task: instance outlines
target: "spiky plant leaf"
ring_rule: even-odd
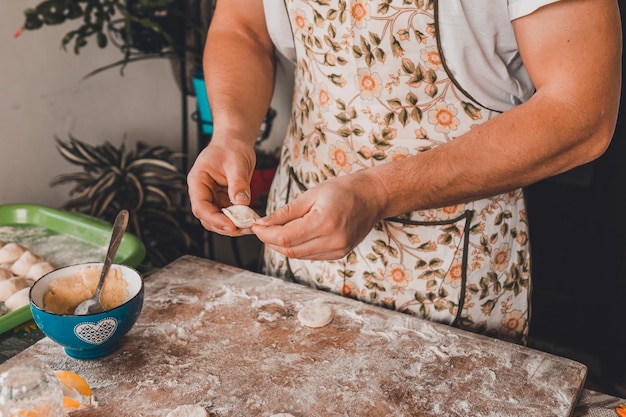
[[[60,143],[57,147],[57,149],[65,159],[74,164],[84,166],[89,164],[80,153],[76,151],[74,147],[67,143],[60,142],[60,138],[56,140]]]
[[[118,194],[116,190],[111,190],[104,194],[101,194],[96,197],[97,204],[94,204],[92,208],[92,215],[96,217],[103,217],[109,208],[113,200],[116,196]]]
[[[139,168],[143,169],[145,168],[150,169],[150,164],[154,168],[158,168],[174,172],[178,172],[177,167],[170,163],[157,159],[140,159],[129,163],[127,168],[130,169]]]
[[[89,197],[93,198],[94,196],[107,189],[109,189],[116,183],[117,177],[113,171],[109,171],[104,175],[94,182],[90,189]]]
[[[86,164],[97,166],[101,166],[105,165],[110,162],[99,156],[96,148],[87,144],[82,143],[74,138],[71,141],[73,146],[73,150],[78,154],[82,156],[86,162]]]
[[[61,174],[54,177],[52,179],[49,184],[52,186],[63,184],[70,182],[85,183],[91,181],[92,177],[86,173],[81,172],[79,173]]]
[[[185,176],[178,169],[174,161],[182,155],[162,146],[151,147],[139,141],[128,147],[124,142],[117,148],[109,142],[97,146],[89,145],[72,136],[66,141],[55,138],[60,155],[69,162],[82,168],[82,172],[57,175],[51,181],[51,185],[74,183],[70,193],[71,198],[63,205],[64,209],[78,211],[112,222],[120,209],[130,210],[129,231],[142,240],[147,250],[146,265],[160,266],[186,253],[198,253],[199,249],[190,234],[200,235],[202,230],[197,220],[190,215]]]

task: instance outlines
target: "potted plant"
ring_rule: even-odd
[[[79,21],[78,26],[71,29],[62,37],[61,44],[64,49],[71,47],[76,55],[93,40],[100,49],[112,45],[119,48],[124,56],[118,61],[92,71],[88,76],[113,67],[119,66],[122,73],[126,64],[134,61],[164,57],[172,58],[176,68],[180,69],[180,62],[184,63],[186,73],[193,74],[201,69],[201,59],[205,34],[213,14],[216,0],[44,0],[34,6],[25,10],[23,23],[16,33],[16,37],[27,31],[37,30],[47,26],[63,24],[70,21]],[[193,92],[190,80],[185,90],[188,94]]]
[[[61,208],[66,210],[75,211],[112,222],[121,209],[127,209],[130,213],[128,231],[138,237],[146,247],[146,265],[160,267],[185,254],[197,254],[201,251],[195,242],[200,242],[201,225],[191,214],[187,198],[185,177],[176,166],[176,160],[182,156],[162,146],[149,146],[140,141],[128,148],[123,142],[118,148],[108,142],[99,146],[90,145],[70,136],[67,142],[55,137],[57,150],[65,160],[82,168],[80,172],[61,174],[51,180],[51,186],[69,183],[74,185],[70,192],[71,197]]]

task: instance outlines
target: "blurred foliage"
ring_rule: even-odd
[[[124,58],[104,68],[119,66],[123,68],[128,62],[159,57],[171,57],[192,59],[195,67],[200,69],[204,38],[212,16],[216,0],[44,0],[33,7],[25,10],[22,29],[30,31],[40,29],[46,26],[59,25],[71,22],[73,28],[64,35],[61,41],[63,49],[71,48],[78,55],[92,40],[101,49],[113,44],[121,50]]]
[[[146,247],[146,265],[161,267],[185,254],[200,254],[200,249],[196,243],[201,241],[202,228],[199,223],[191,214],[188,201],[185,177],[176,166],[175,161],[182,156],[162,146],[151,147],[139,141],[128,150],[123,142],[118,149],[109,142],[99,146],[91,146],[71,136],[66,142],[55,137],[57,150],[65,160],[82,168],[80,172],[61,174],[51,180],[50,186],[72,183],[70,198],[61,209],[80,212],[112,223],[120,209],[127,209],[130,213],[128,231],[138,237]]]

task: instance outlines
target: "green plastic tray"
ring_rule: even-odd
[[[0,241],[20,243],[56,267],[86,262],[103,262],[112,230],[112,225],[102,220],[78,213],[64,211],[40,205],[29,204],[0,205]],[[144,259],[146,252],[143,243],[132,234],[126,233],[121,242],[114,262],[137,268]],[[0,334],[16,327],[32,318],[29,305],[0,317]]]

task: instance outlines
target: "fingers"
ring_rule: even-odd
[[[252,228],[257,237],[270,248],[290,258],[314,260],[327,260],[338,259],[346,255],[365,238],[379,218],[379,205],[371,203],[371,193],[364,191],[362,179],[353,174],[343,177],[329,180],[306,191],[272,214],[258,221]]]
[[[228,188],[229,200],[230,203],[240,205],[250,205],[250,195],[249,181],[247,180],[247,176],[243,176],[243,173],[239,172],[232,173],[232,178],[228,178],[228,182],[229,186]],[[226,207],[231,204],[227,204],[222,207]]]
[[[275,251],[280,253],[289,258],[313,260],[328,260],[339,259],[346,255],[351,249],[350,245],[338,234],[333,235],[320,227],[313,227],[307,226],[307,222],[304,218],[290,222],[283,226],[262,226],[258,224],[253,225],[252,230],[261,241],[268,247]]]
[[[213,179],[204,171],[195,171],[192,169],[187,177],[188,191],[190,197],[191,209],[194,216],[201,220],[219,211],[215,203],[218,201],[217,190],[217,185]]]
[[[188,175],[187,181],[192,213],[199,219],[203,227],[207,230],[231,236],[238,236],[252,233],[251,229],[239,229],[221,212],[222,208],[227,207],[234,203],[241,204],[249,204],[250,198],[248,175],[251,164],[243,155],[225,152],[219,148],[211,148],[207,147],[201,152]]]
[[[325,260],[338,259],[346,255],[352,249],[344,234],[338,232],[330,222],[324,222],[324,218],[313,208],[309,209],[308,205],[303,203],[303,199],[298,199],[284,206],[269,216],[260,219],[252,226],[252,230],[262,242],[270,248],[290,258],[314,260]]]
[[[293,200],[292,202],[284,205],[269,215],[262,218],[257,221],[257,225],[264,226],[285,225],[291,221],[304,217],[311,209],[311,205],[307,203],[303,197],[302,199]]]
[[[286,247],[267,244],[266,245],[273,250],[291,259],[312,260],[335,260],[343,258],[349,253],[350,249],[346,248],[336,249],[328,251],[320,251],[316,250],[321,247],[317,241],[310,241],[305,244],[293,247]]]

